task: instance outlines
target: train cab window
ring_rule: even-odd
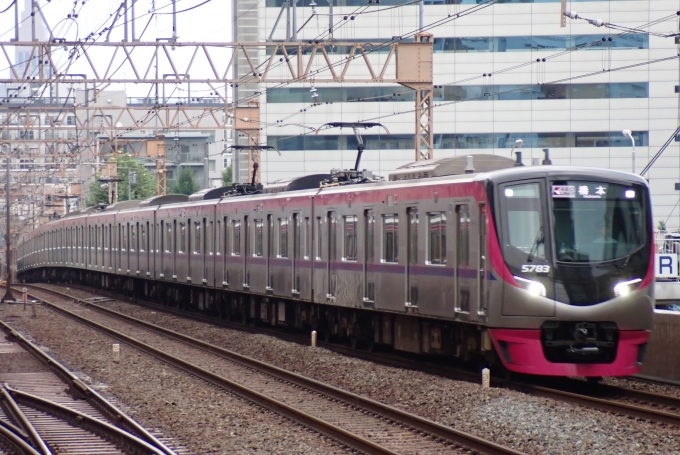
[[[344,229],[343,242],[343,259],[347,261],[357,261],[357,217],[353,215],[350,216],[345,216],[343,225]]]
[[[470,264],[470,248],[469,244],[470,236],[470,210],[468,204],[456,205],[456,211],[458,219],[457,228],[457,266],[466,266]]]
[[[446,264],[446,252],[447,248],[446,239],[446,216],[444,212],[432,212],[428,214],[428,230],[429,234],[428,255],[428,260],[429,264],[433,264],[442,265]]]
[[[232,255],[237,256],[241,255],[241,220],[232,220]]]
[[[193,253],[196,254],[200,254],[202,253],[201,246],[202,248],[201,235],[202,227],[200,222],[194,222],[194,249]]]
[[[264,231],[264,224],[262,219],[255,219],[254,221],[255,231],[253,256],[260,257],[264,256],[263,255]]]
[[[543,202],[541,196],[541,188],[538,182],[506,185],[503,192],[504,197],[502,201],[505,207],[505,221],[503,230],[506,258],[508,258],[507,254],[523,253],[521,257],[527,254],[534,258],[546,259],[546,253],[543,222]]]
[[[383,215],[383,261],[387,263],[398,263],[399,260],[398,255],[398,249],[399,245],[398,240],[398,214],[390,214],[388,215]]]
[[[375,216],[373,210],[366,210],[364,214],[365,221],[366,255],[366,262],[375,262]]]
[[[187,232],[186,231],[186,223],[180,221],[179,226],[179,230],[178,234],[179,238],[179,246],[178,253],[185,253],[186,251]]]
[[[279,238],[278,247],[278,257],[284,258],[288,257],[288,218],[278,218],[278,240]]]

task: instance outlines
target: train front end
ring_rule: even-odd
[[[646,182],[637,176],[609,171],[564,170],[537,171],[534,178],[511,172],[507,178],[488,183],[494,199],[493,208],[498,244],[490,246],[490,257],[495,274],[500,305],[490,305],[489,330],[499,357],[508,370],[527,374],[590,377],[631,375],[639,372],[653,321],[653,236],[650,198]]]

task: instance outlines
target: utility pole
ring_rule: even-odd
[[[7,148],[6,159],[7,163],[6,174],[6,222],[6,265],[7,273],[6,292],[1,301],[4,303],[15,301],[11,288],[13,284],[12,275],[11,232],[10,200],[10,167],[11,161],[9,148],[5,146]]]

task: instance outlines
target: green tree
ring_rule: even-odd
[[[118,184],[118,201],[123,201],[131,199],[128,193],[128,181],[131,170],[136,173],[136,183],[132,184],[132,195],[133,199],[145,199],[156,195],[156,185],[155,178],[147,168],[140,162],[132,156],[123,155],[115,158],[117,165],[117,175],[121,180]],[[86,197],[86,206],[91,206],[103,204],[108,204],[108,185],[113,183],[102,183],[100,180],[102,174],[98,174],[95,180],[90,184],[88,194]]]
[[[118,185],[119,196],[117,200],[121,201],[133,199],[145,199],[156,195],[156,185],[155,178],[147,168],[142,163],[132,156],[123,155],[116,158],[118,176],[121,180]],[[136,172],[136,183],[131,184],[132,194],[132,198],[128,193],[128,184],[129,176],[131,171]]]
[[[189,167],[183,166],[180,171],[178,181],[171,186],[167,194],[182,194],[189,195],[194,193],[199,190],[199,187],[194,174],[193,170]]]
[[[233,182],[233,173],[232,166],[230,165],[224,169],[221,175],[222,182],[223,186],[231,186]]]
[[[97,205],[108,204],[108,184],[100,182],[101,174],[97,174],[97,175],[94,181],[90,183],[88,193],[85,200],[86,206],[89,207]]]

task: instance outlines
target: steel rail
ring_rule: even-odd
[[[177,455],[176,453],[132,418],[110,402],[95,390],[83,382],[68,369],[4,322],[0,320],[0,328],[20,344],[38,360],[45,365],[73,389],[111,420],[132,434],[148,442],[164,455]]]
[[[25,431],[32,446],[42,455],[52,455],[51,451],[48,447],[46,443],[39,434],[29,420],[21,410],[18,405],[9,392],[6,383],[4,386],[0,388],[0,395],[2,399],[6,404],[5,408],[10,414],[12,419]]]
[[[126,431],[107,422],[100,420],[81,412],[69,408],[60,404],[23,391],[17,390],[5,384],[4,389],[14,400],[34,409],[37,409],[59,418],[75,426],[86,429],[97,435],[102,436],[110,441],[115,441],[122,448],[134,454],[158,454],[162,453],[157,448],[138,437]]]
[[[495,379],[494,382],[500,386],[526,393],[564,401],[569,401],[584,406],[610,412],[623,413],[637,417],[676,425],[680,425],[680,414],[672,413],[595,397],[582,393],[575,393],[554,388],[514,381]],[[618,394],[631,399],[635,399],[670,407],[680,407],[680,398],[669,397],[652,393],[606,385],[598,385],[595,392],[609,395]],[[447,368],[428,365],[424,367],[420,364],[404,359],[397,359],[387,356],[382,356],[383,361],[390,364],[396,362],[406,367],[414,367],[448,377],[466,377],[465,373],[457,371],[452,372]],[[203,322],[213,323],[217,321],[187,313],[149,304],[155,308],[166,310],[173,314],[185,317],[189,316]],[[350,349],[333,346],[334,350],[355,356],[359,353]],[[73,297],[55,290],[33,285],[36,288],[74,299]],[[112,310],[78,299],[84,304],[96,306],[106,313]],[[361,356],[374,362],[377,356],[373,353]],[[472,380],[480,376],[469,372],[466,379]],[[249,330],[241,324],[232,324],[239,330]],[[569,386],[581,385],[582,381],[576,381]],[[159,327],[152,329],[161,332],[167,329]],[[118,314],[123,318],[129,317],[120,313],[112,312]],[[112,293],[102,293],[114,296]]]
[[[6,424],[8,423],[0,420],[0,438],[3,439],[21,455],[41,455],[41,452],[36,451],[30,444],[28,444],[22,435],[18,428],[13,428]]]
[[[303,387],[335,398],[398,422],[422,432],[490,455],[522,455],[520,452],[485,439],[452,428],[378,402],[319,382],[241,355],[150,323],[145,322],[86,301],[60,292],[36,286],[40,290],[64,297],[117,318],[182,341],[204,350]],[[189,363],[107,327],[70,312],[50,302],[35,296],[51,308],[64,315],[95,328],[134,347],[217,385],[233,390],[245,398],[296,420],[308,426],[331,436],[357,449],[370,454],[384,454],[393,452],[364,438],[272,399],[227,379]]]

